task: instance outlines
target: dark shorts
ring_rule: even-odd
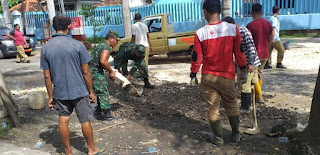
[[[90,108],[90,102],[89,97],[83,97],[78,99],[72,100],[55,100],[55,109],[59,114],[59,116],[62,116],[69,117],[73,111],[73,109],[75,109],[77,116],[81,124],[84,123],[88,122],[92,116],[92,112]]]

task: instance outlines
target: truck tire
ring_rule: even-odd
[[[4,56],[1,50],[0,51],[0,58],[1,60]]]

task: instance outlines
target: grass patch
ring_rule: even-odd
[[[320,36],[320,30],[296,30],[294,31],[281,31],[280,34],[280,38],[319,38]]]
[[[280,38],[319,38],[320,36],[320,35],[310,34],[295,34],[293,35],[281,35]]]
[[[0,127],[0,139],[1,139],[8,135],[9,131],[13,128],[13,124],[9,121],[8,120],[5,120],[1,121],[1,123],[4,122],[6,122],[7,126],[6,128],[2,128],[2,124]]]

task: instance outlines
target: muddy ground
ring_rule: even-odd
[[[286,52],[283,64],[289,68],[285,70],[275,69],[266,70],[263,88],[265,98],[268,102],[258,106],[258,122],[261,129],[260,134],[252,136],[243,134],[241,143],[237,145],[230,144],[229,138],[231,131],[227,117],[222,108],[222,116],[224,131],[225,145],[215,148],[207,139],[210,130],[206,115],[206,108],[198,87],[188,86],[189,78],[190,58],[186,56],[175,57],[155,56],[151,58],[149,67],[151,80],[157,87],[153,90],[145,90],[142,96],[138,97],[132,92],[126,95],[115,83],[109,81],[110,92],[113,114],[119,117],[120,121],[104,124],[92,118],[96,145],[105,147],[107,150],[105,154],[140,154],[147,151],[149,146],[154,146],[158,150],[157,154],[172,155],[179,154],[285,154],[289,145],[285,143],[279,143],[277,138],[266,137],[272,127],[280,124],[284,125],[287,129],[296,127],[296,123],[307,123],[307,114],[310,109],[312,96],[320,60],[320,39],[298,39],[292,44],[292,49]],[[20,110],[19,114],[23,122],[22,127],[12,129],[2,140],[24,147],[33,148],[38,140],[45,144],[39,149],[54,154],[59,154],[63,152],[63,145],[60,140],[57,128],[57,116],[55,112],[47,109],[41,110],[31,110],[28,104],[27,95],[23,94],[12,95]],[[44,88],[44,82],[42,72],[39,67],[39,48],[31,58],[31,64],[16,64],[14,59],[8,59],[0,60],[0,66],[9,87],[13,92],[35,88]],[[71,116],[70,128],[71,144],[75,154],[85,154],[87,151],[81,129],[75,114]],[[252,114],[241,115],[241,132],[252,125]],[[157,143],[143,145],[139,142],[145,142],[156,139]],[[136,87],[142,87],[142,82],[135,82]],[[276,61],[276,51],[272,56]]]

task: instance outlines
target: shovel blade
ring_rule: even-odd
[[[137,91],[138,96],[141,96],[144,90],[142,88],[138,90]]]
[[[244,133],[251,135],[256,135],[260,133],[260,129],[258,128],[249,128],[251,129],[247,129]]]
[[[128,81],[124,81],[122,84],[122,88],[126,87],[127,85],[132,84]]]

